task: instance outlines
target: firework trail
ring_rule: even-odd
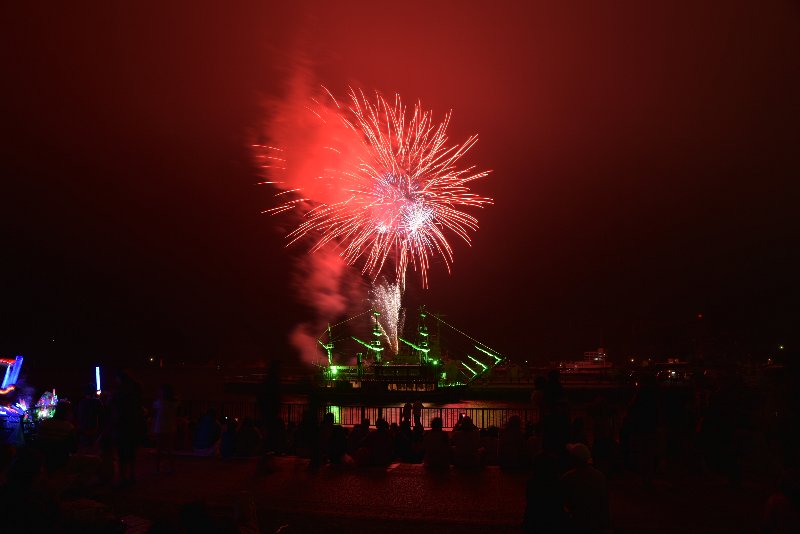
[[[300,180],[282,181],[281,176],[295,160],[282,149],[257,145],[274,181],[285,190],[281,194],[300,194],[267,212],[276,213],[298,208],[303,211],[304,219],[289,235],[291,244],[310,235],[316,240],[310,250],[317,251],[332,243],[338,245],[340,255],[348,265],[361,264],[362,272],[375,281],[387,265],[394,266],[395,284],[402,293],[408,265],[418,272],[425,288],[432,256],[440,256],[449,272],[454,255],[446,234],[454,234],[469,244],[470,232],[478,229],[478,220],[459,208],[489,205],[493,200],[470,192],[468,184],[487,175],[489,171],[475,172],[475,167],[458,168],[457,163],[477,141],[476,135],[459,145],[447,146],[446,130],[450,119],[449,112],[441,123],[435,124],[431,113],[417,104],[410,111],[397,95],[392,106],[378,93],[372,101],[362,93],[350,90],[349,106],[343,108],[329,92],[332,105],[326,106],[315,100],[316,108],[306,107],[315,122],[303,144],[310,150],[295,154],[298,168],[291,173]]]
[[[370,291],[370,301],[374,309],[380,313],[378,323],[384,335],[393,354],[397,354],[399,350],[399,337],[402,333],[405,319],[405,311],[401,305],[403,289],[399,284],[389,282],[382,276],[379,282],[374,283]]]

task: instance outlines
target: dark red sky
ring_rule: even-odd
[[[8,3],[2,9],[3,119],[0,247],[0,353],[24,353],[48,362],[68,357],[136,359],[152,353],[189,359],[234,358],[249,360],[287,349],[286,334],[307,313],[290,298],[292,256],[303,252],[284,249],[279,220],[258,214],[273,203],[270,191],[253,185],[258,179],[246,143],[264,121],[263,103],[284,93],[284,82],[302,57],[320,82],[342,94],[349,84],[401,95],[442,113],[452,108],[451,136],[456,141],[478,132],[481,140],[467,159],[494,173],[474,186],[497,203],[478,215],[482,223],[471,248],[458,244],[452,276],[434,267],[429,292],[412,286],[407,299],[445,313],[448,320],[511,357],[571,357],[604,343],[612,355],[686,353],[699,329],[694,314],[702,312],[706,339],[714,338],[720,351],[767,351],[777,343],[800,344],[798,181],[800,174],[800,5],[797,1],[646,4],[632,1],[587,3],[539,2],[354,3],[311,2],[285,7],[256,2],[206,8],[194,2],[117,7]]]

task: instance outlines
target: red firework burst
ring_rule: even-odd
[[[408,264],[419,272],[425,287],[431,257],[440,256],[449,272],[454,254],[446,236],[450,232],[470,244],[470,232],[478,229],[478,220],[459,208],[478,207],[492,203],[491,199],[470,192],[469,183],[487,175],[489,171],[475,172],[475,166],[459,169],[457,163],[477,141],[476,135],[470,137],[462,144],[447,146],[446,130],[450,120],[449,112],[439,124],[434,123],[431,112],[416,104],[410,112],[397,95],[393,107],[378,93],[372,102],[363,93],[351,90],[349,106],[343,107],[329,94],[334,106],[327,107],[317,103],[317,109],[311,111],[319,122],[320,130],[335,133],[319,137],[320,149],[329,152],[322,167],[313,171],[311,186],[286,189],[282,194],[300,190],[305,197],[292,199],[267,212],[276,213],[298,207],[304,210],[304,220],[288,235],[292,243],[308,235],[315,238],[314,251],[332,242],[339,246],[341,256],[350,265],[361,263],[363,272],[374,280],[390,262],[394,264],[396,280],[403,288]],[[281,163],[275,170],[282,173],[292,162],[282,154],[276,154],[274,150],[261,156]]]

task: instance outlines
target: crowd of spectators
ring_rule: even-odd
[[[192,415],[168,384],[160,387],[152,403],[145,402],[140,384],[121,370],[114,387],[100,397],[89,387],[75,405],[60,401],[52,418],[39,423],[34,441],[21,447],[5,446],[2,451],[3,491],[26,495],[42,509],[41,520],[54,511],[52,493],[40,493],[42,479],[63,484],[61,493],[82,484],[129,486],[135,483],[137,451],[145,446],[152,451],[153,464],[143,464],[159,473],[174,471],[176,454],[219,457],[224,460],[259,457],[267,460],[276,455],[292,455],[309,459],[312,469],[325,465],[354,469],[384,467],[396,462],[421,464],[432,473],[453,469],[478,470],[488,466],[529,474],[524,528],[531,532],[604,532],[612,527],[607,481],[623,473],[638,475],[643,487],[651,487],[656,480],[682,472],[711,472],[723,477],[735,488],[743,479],[744,452],[747,435],[760,433],[784,448],[778,463],[785,467],[783,479],[765,507],[765,532],[779,532],[788,524],[797,524],[796,448],[791,448],[791,434],[769,426],[753,414],[744,388],[734,376],[721,376],[711,387],[699,388],[689,395],[664,397],[654,381],[642,381],[628,406],[620,407],[599,396],[576,412],[570,405],[556,373],[537,379],[532,399],[540,417],[532,424],[512,414],[502,427],[478,428],[470,418],[462,415],[452,429],[445,429],[441,418],[433,417],[428,428],[422,426],[422,403],[406,403],[397,422],[364,419],[350,429],[337,423],[336,416],[311,402],[299,422],[281,420],[277,395],[261,395],[256,418],[221,417],[213,408]]]

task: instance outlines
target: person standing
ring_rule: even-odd
[[[406,402],[402,409],[402,413],[401,422],[407,422],[411,424],[412,409],[412,405],[410,402]]]
[[[84,397],[77,403],[76,418],[76,427],[79,447],[86,449],[92,447],[95,443],[99,434],[103,406],[93,385],[89,385],[84,388]]]
[[[561,477],[561,484],[564,500],[564,507],[568,514],[569,522],[573,532],[592,533],[601,533],[610,532],[611,523],[610,519],[609,496],[606,478],[603,473],[591,465],[591,454],[589,449],[584,443],[568,444],[567,450],[575,466]]]
[[[72,453],[76,451],[77,440],[75,426],[69,421],[70,403],[61,400],[56,407],[52,418],[44,420],[39,426],[38,430],[37,443],[43,455],[45,467],[49,474],[66,466]]]
[[[522,469],[525,465],[525,436],[522,430],[522,424],[519,416],[513,415],[508,420],[504,429],[499,433],[498,454],[498,458],[501,468],[508,470],[515,470]]]
[[[280,378],[281,366],[279,360],[273,360],[270,365],[258,392],[257,405],[263,439],[261,452],[262,456],[257,468],[258,473],[263,474],[269,473],[274,469],[273,462],[273,455],[283,451],[283,422],[280,418],[281,400],[281,387]]]
[[[542,452],[533,457],[531,475],[526,485],[526,505],[523,523],[523,531],[527,534],[559,534],[568,531],[567,517],[564,508],[563,496],[560,490],[560,469],[561,459],[556,455]]]
[[[413,403],[412,409],[414,421],[414,427],[423,427],[421,416],[422,418],[422,410],[424,405],[418,400]]]
[[[178,403],[175,397],[173,388],[170,384],[166,384],[161,387],[159,398],[155,400],[153,406],[155,417],[154,426],[153,430],[155,435],[156,447],[156,472],[160,471],[162,456],[166,455],[169,473],[174,470],[174,455],[175,441],[177,430],[177,417]]]
[[[136,450],[141,444],[146,432],[146,424],[142,407],[142,400],[141,387],[125,370],[118,370],[117,375],[117,387],[113,394],[111,403],[112,415],[113,440],[117,453],[119,468],[120,484],[124,486],[133,485],[135,478]]]

